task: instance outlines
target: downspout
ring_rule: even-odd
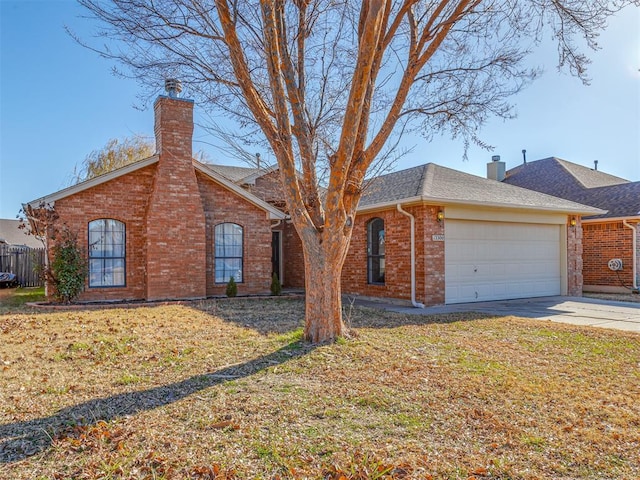
[[[637,272],[637,235],[638,237],[637,230],[637,226],[634,226],[623,219],[623,225],[631,229],[633,233],[632,244],[633,266],[633,286],[634,290],[638,291]]]
[[[416,301],[416,286],[415,251],[415,217],[408,212],[402,209],[401,204],[397,203],[397,208],[398,212],[410,218],[410,246],[411,268],[411,301],[412,305],[416,308],[425,308],[425,305]]]

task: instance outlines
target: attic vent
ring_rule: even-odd
[[[177,98],[179,94],[180,94],[182,90],[182,86],[181,81],[177,79],[173,79],[169,78],[170,79],[165,79],[165,89],[169,97],[173,98]]]

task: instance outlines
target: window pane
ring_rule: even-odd
[[[232,275],[236,282],[242,282],[243,274],[242,270],[243,258],[243,228],[239,225],[232,223],[223,223],[216,226],[214,230],[215,237],[214,242],[215,260],[214,264],[215,272],[215,283],[227,283]]]
[[[368,283],[385,283],[385,240],[384,221],[380,218],[374,218],[368,223],[367,240],[367,248],[368,258],[367,262],[368,278]]]
[[[125,223],[112,219],[99,219],[89,223],[89,232],[88,236],[89,246],[89,287],[125,286],[126,244]]]
[[[242,259],[228,259],[216,258],[215,263],[215,283],[227,283],[233,275],[235,282],[242,282]]]

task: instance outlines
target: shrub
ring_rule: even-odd
[[[237,294],[238,289],[237,285],[233,276],[231,276],[227,284],[226,289],[226,296],[229,297],[235,297]]]
[[[281,294],[282,290],[282,287],[277,274],[276,272],[273,272],[272,279],[270,287],[271,293],[276,296]]]
[[[51,250],[52,261],[49,267],[49,277],[53,283],[54,291],[54,298],[58,301],[64,303],[69,303],[76,299],[84,288],[85,281],[87,274],[87,263],[85,255],[78,245],[77,235],[71,232],[68,228],[64,228]]]

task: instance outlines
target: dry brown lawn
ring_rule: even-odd
[[[0,312],[0,479],[373,479],[377,478],[444,479],[640,479],[640,337],[636,334],[507,317],[493,318],[473,314],[419,317],[356,308],[348,312],[356,337],[314,347],[300,342],[303,306],[300,299],[269,298],[221,300],[134,308],[37,310],[4,300]]]

